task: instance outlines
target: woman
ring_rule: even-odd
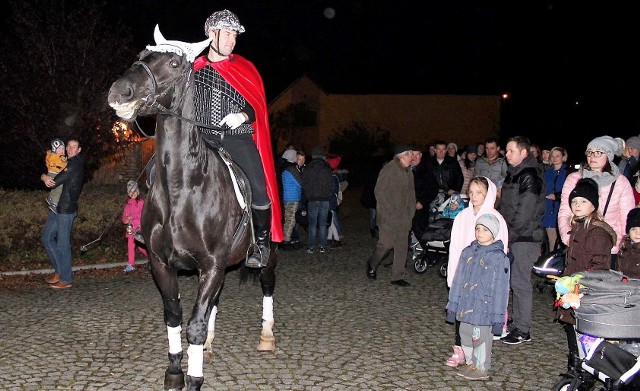
[[[531,144],[530,147],[529,151],[531,155],[533,155],[540,165],[542,166],[542,156],[541,151],[538,145],[534,144]]]
[[[547,234],[549,251],[554,251],[557,247],[557,226],[558,214],[560,206],[562,188],[567,176],[567,167],[565,163],[568,157],[565,149],[561,147],[553,147],[550,152],[550,167],[544,173],[544,178],[546,185],[546,199],[545,210],[542,222]]]
[[[580,178],[591,178],[599,185],[599,204],[598,211],[603,215],[604,219],[614,230],[617,236],[616,242],[611,251],[613,261],[615,261],[622,238],[624,238],[627,215],[634,205],[633,191],[627,178],[620,174],[617,165],[613,164],[614,154],[620,150],[618,142],[610,136],[602,136],[594,139],[588,145],[586,151],[587,162],[582,164],[579,170],[568,175],[562,190],[562,199],[558,216],[559,231],[563,243],[569,244],[571,227],[569,221],[571,211],[568,199],[570,193],[575,187]]]
[[[471,145],[466,147],[465,153],[465,157],[459,161],[463,175],[464,181],[460,193],[463,194],[467,194],[468,192],[469,184],[472,178],[475,177],[475,167],[477,156],[477,149],[475,145]]]
[[[496,216],[499,221],[499,229],[495,239],[500,240],[505,244],[504,252],[507,253],[506,245],[508,242],[508,229],[505,221],[501,214],[494,208],[497,192],[496,187],[491,180],[485,177],[475,177],[470,182],[469,187],[470,207],[466,208],[458,214],[454,220],[451,232],[451,237],[449,251],[449,257],[447,269],[447,283],[449,288],[452,286],[453,280],[459,261],[463,249],[472,243],[475,238],[475,230],[476,220],[481,216],[488,213]],[[456,321],[455,343],[453,347],[453,355],[446,360],[446,366],[455,367],[465,362],[464,354],[462,350],[459,331],[459,322]]]

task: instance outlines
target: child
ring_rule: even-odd
[[[609,270],[611,263],[611,250],[616,242],[616,234],[612,227],[604,221],[598,211],[599,199],[598,185],[592,178],[581,178],[569,195],[569,201],[571,212],[569,223],[571,230],[568,245],[563,275],[568,276],[580,271]],[[573,365],[573,356],[578,357],[578,347],[574,328],[575,320],[570,309],[558,308],[558,320],[563,324],[567,337],[569,352],[569,366]]]
[[[489,378],[493,337],[502,333],[507,309],[510,272],[509,258],[505,255],[503,242],[495,239],[500,229],[500,222],[496,216],[488,213],[481,216],[477,219],[475,227],[475,240],[463,250],[456,271],[449,294],[449,300],[447,306],[447,322],[453,323],[457,319],[460,323],[461,344],[467,365],[457,373],[468,380],[485,380]]]
[[[134,234],[141,229],[140,228],[141,216],[144,204],[144,200],[139,197],[139,189],[138,184],[134,181],[128,181],[127,186],[127,191],[129,198],[122,214],[122,222],[127,225],[126,235],[128,242],[128,264],[124,270],[124,272],[130,272],[136,269],[135,266],[135,251],[136,247],[144,256],[148,256],[146,250],[137,244],[134,239]]]
[[[446,218],[453,219],[465,208],[464,202],[460,193],[454,192],[451,196],[447,205],[442,213],[442,217]]]
[[[640,208],[634,208],[627,214],[626,230],[627,234],[624,238],[619,252],[616,266],[616,270],[620,271],[625,275],[632,278],[640,278]]]
[[[67,159],[65,155],[65,143],[60,139],[57,138],[51,141],[51,150],[47,151],[45,160],[46,162],[48,173],[47,175],[53,178],[67,167]],[[60,185],[50,191],[49,197],[45,198],[51,212],[57,213],[57,207],[62,191],[63,185]]]

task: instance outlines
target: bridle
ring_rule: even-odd
[[[158,113],[175,117],[181,120],[196,126],[215,130],[221,132],[226,132],[229,128],[222,128],[216,125],[207,124],[184,117],[176,112],[177,109],[172,110],[165,107],[157,100],[166,95],[169,91],[177,85],[178,81],[182,79],[183,75],[181,74],[168,80],[158,83],[156,78],[146,62],[140,60],[133,62],[131,69],[137,65],[141,67],[147,75],[152,85],[152,89],[151,93],[140,99],[145,103],[141,108],[155,109]],[[186,94],[186,89],[178,101],[177,107],[180,107]],[[150,136],[145,133],[137,122],[136,123],[141,133],[148,138],[152,138],[155,136]],[[168,85],[166,89],[161,93],[157,95],[158,87]],[[192,70],[190,67],[186,78],[188,79]]]

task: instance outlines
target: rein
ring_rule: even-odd
[[[152,93],[141,99],[145,102],[145,105],[152,109],[156,109],[158,113],[175,117],[181,120],[196,126],[215,130],[223,133],[229,130],[228,126],[224,128],[216,125],[212,125],[208,124],[184,117],[176,112],[168,109],[158,102],[157,99],[165,95],[171,87],[175,87],[175,83],[183,77],[179,76],[162,83],[160,85],[172,83],[174,85],[169,87],[162,94],[157,95],[157,89],[159,85],[153,73],[147,64],[143,61],[140,60],[133,63],[132,67],[138,65],[145,71],[152,83]],[[144,132],[136,120],[135,122],[140,132],[147,138],[155,138],[155,136],[149,136]],[[150,98],[154,99],[149,103]]]

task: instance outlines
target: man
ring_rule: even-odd
[[[502,189],[502,199],[498,209],[506,221],[509,231],[509,251],[514,258],[511,268],[512,312],[513,327],[507,336],[500,339],[507,344],[517,344],[531,340],[530,331],[532,307],[532,295],[531,272],[534,263],[540,255],[543,232],[541,221],[544,212],[545,196],[542,168],[533,155],[529,155],[530,143],[526,137],[515,136],[509,139],[506,148],[506,158],[509,165]]]
[[[209,142],[222,145],[230,154],[247,176],[250,183],[252,195],[252,218],[255,237],[259,250],[254,251],[246,263],[247,267],[258,268],[266,266],[270,251],[270,241],[281,242],[283,238],[281,214],[271,143],[265,94],[261,77],[253,64],[239,55],[232,54],[238,35],[246,31],[235,14],[227,10],[214,12],[206,21],[204,28],[206,34],[211,40],[208,54],[197,59],[194,64],[196,119],[202,123],[224,127],[222,131],[200,128]]]
[[[401,287],[409,287],[410,285],[404,278],[408,248],[407,241],[416,207],[416,200],[414,186],[414,179],[410,167],[413,156],[410,147],[403,145],[398,145],[395,150],[395,157],[383,167],[379,174],[375,188],[375,195],[377,202],[377,215],[376,219],[379,231],[379,237],[372,256],[367,263],[367,275],[369,279],[377,279],[377,269],[384,257],[392,250],[394,251],[391,284]]]
[[[325,253],[327,244],[327,223],[329,211],[329,203],[332,192],[332,170],[325,159],[323,146],[315,146],[312,151],[312,159],[306,166],[302,174],[302,191],[306,201],[308,217],[308,240],[307,253],[312,254],[315,250],[316,240],[317,238],[318,249],[320,253]]]
[[[445,193],[447,197],[452,195],[455,192],[460,192],[464,179],[460,166],[456,158],[448,155],[447,152],[447,144],[443,141],[437,141],[435,144],[435,155],[431,160],[431,169],[437,184],[439,192]]]
[[[638,164],[640,156],[640,137],[636,136],[631,136],[625,143],[625,147],[623,157],[618,165],[619,167],[620,173],[624,175],[630,182],[633,186],[635,183],[634,179],[634,175],[638,172]]]
[[[42,173],[40,178],[48,188],[62,187],[62,192],[57,207],[49,213],[44,228],[41,239],[50,261],[54,269],[54,273],[45,279],[51,288],[58,289],[70,288],[72,281],[72,267],[71,232],[78,208],[78,200],[83,187],[84,173],[84,157],[80,155],[81,149],[79,140],[74,137],[66,142],[67,167],[54,178]]]
[[[430,203],[436,196],[438,192],[436,181],[431,170],[429,169],[427,161],[422,159],[423,153],[417,148],[413,148],[412,155],[411,168],[414,178],[414,184],[416,199],[416,209],[412,224],[412,229],[416,237],[423,249],[427,246],[422,240],[422,236],[428,227],[429,221],[429,207]]]
[[[484,176],[488,178],[496,185],[497,191],[497,199],[501,198],[501,191],[504,180],[507,174],[507,164],[504,158],[500,154],[500,150],[498,142],[496,138],[491,137],[485,140],[485,152],[484,156],[479,156],[476,162],[475,171],[475,176]]]

